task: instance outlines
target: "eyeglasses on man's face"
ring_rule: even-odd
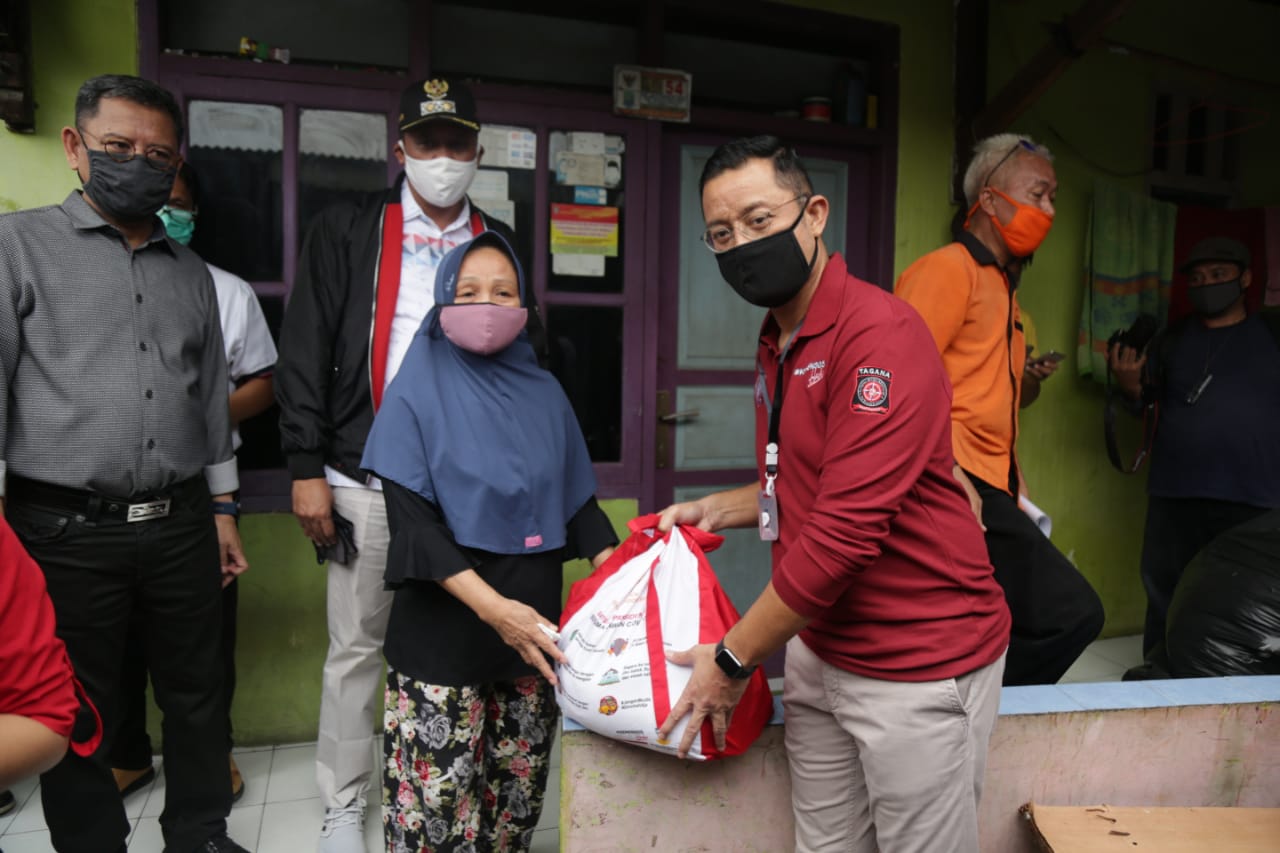
[[[118,163],[130,162],[138,153],[134,142],[119,137],[105,138],[100,137],[78,128],[82,141],[85,136],[96,138],[109,158]],[[142,154],[149,166],[159,171],[173,170],[179,162],[179,154],[166,146],[149,146]]]
[[[770,208],[760,207],[750,210],[733,223],[720,223],[707,228],[701,235],[702,242],[713,252],[722,254],[735,246],[735,232],[749,242],[769,235],[773,230],[773,223],[779,211],[794,202],[801,201],[802,211],[810,196],[806,195],[799,195]]]

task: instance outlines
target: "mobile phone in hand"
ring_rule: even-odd
[[[1052,350],[1040,356],[1034,358],[1031,362],[1032,366],[1038,366],[1050,363],[1056,364],[1064,359],[1065,355],[1055,350]]]

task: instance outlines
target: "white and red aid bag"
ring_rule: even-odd
[[[591,575],[573,585],[561,620],[559,645],[569,662],[557,666],[559,707],[566,716],[598,734],[674,755],[689,718],[680,723],[667,741],[659,741],[657,731],[688,682],[692,669],[667,662],[665,653],[717,642],[740,617],[718,582],[705,554],[722,545],[723,537],[691,527],[678,527],[665,536],[656,533],[657,514],[632,519],[629,538]],[[705,721],[687,756],[699,761],[744,753],[772,716],[772,698],[762,669],[757,669],[732,717],[723,751],[716,749],[711,721]]]

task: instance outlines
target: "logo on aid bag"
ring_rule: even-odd
[[[619,670],[611,668],[604,672],[602,676],[597,683],[598,685],[603,686],[615,684],[620,682]]]
[[[857,384],[851,407],[852,411],[888,414],[890,399],[890,388],[892,375],[890,371],[874,367],[858,367],[857,372]]]
[[[624,638],[617,638],[613,640],[608,649],[608,654],[616,656],[620,655],[629,646],[629,641]]]
[[[616,698],[612,696],[604,696],[599,703],[599,711],[602,715],[611,716],[617,712],[620,707]]]

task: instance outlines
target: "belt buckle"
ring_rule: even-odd
[[[165,499],[133,504],[129,504],[127,508],[126,521],[132,523],[167,517],[170,512],[171,499]]]

